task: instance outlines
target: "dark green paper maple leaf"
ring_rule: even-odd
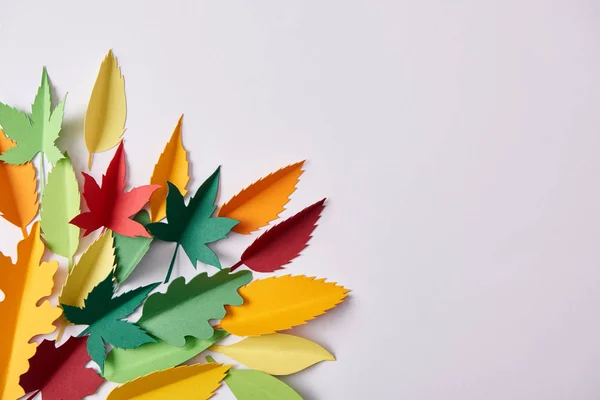
[[[142,303],[146,297],[159,283],[143,286],[114,297],[113,275],[109,274],[106,279],[101,282],[93,289],[85,300],[84,308],[61,304],[66,318],[73,324],[90,325],[79,336],[88,334],[87,347],[88,352],[93,361],[97,363],[103,372],[106,355],[105,342],[119,348],[133,348],[156,341],[135,324],[121,320],[135,311]]]
[[[30,116],[23,112],[0,102],[0,123],[6,136],[17,144],[5,152],[0,156],[0,160],[10,164],[21,164],[31,161],[39,151],[46,155],[50,163],[54,164],[64,156],[58,148],[55,143],[59,136],[63,118],[66,95],[53,111],[51,111],[51,97],[47,71],[44,67],[41,83],[33,103]]]
[[[168,191],[166,202],[167,223],[158,222],[149,224],[145,227],[154,237],[164,241],[176,242],[177,244],[165,282],[169,280],[178,248],[181,245],[195,269],[197,261],[214,266],[221,269],[221,264],[216,254],[206,244],[226,238],[231,229],[240,222],[229,218],[211,217],[216,209],[215,202],[219,184],[220,166],[200,187],[186,207],[182,194],[176,186],[167,181]]]

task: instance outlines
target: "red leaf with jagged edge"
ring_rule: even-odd
[[[71,337],[68,341],[58,348],[55,347],[55,341],[44,340],[37,348],[34,356],[29,360],[30,366],[29,371],[20,377],[20,384],[27,393],[34,392],[28,399],[32,398],[41,391],[43,400],[78,400],[93,394],[104,381],[93,369],[84,367],[91,360],[86,350],[86,338]]]
[[[306,247],[309,240],[324,207],[324,203],[326,199],[322,199],[291,217],[276,225],[266,231],[251,244],[243,253],[239,262],[234,265],[230,270],[233,271],[243,264],[247,266],[252,270],[258,272],[271,272],[283,268],[283,265],[290,263]]]
[[[161,187],[160,185],[147,185],[134,188],[130,191],[124,193],[126,172],[125,156],[122,141],[103,176],[101,186],[90,176],[84,173],[84,187],[83,196],[90,211],[79,214],[69,222],[85,230],[84,236],[102,227],[107,228],[120,235],[132,237],[136,236],[151,237],[143,226],[130,218],[139,212],[149,200],[153,192]]]

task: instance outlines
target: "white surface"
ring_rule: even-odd
[[[597,399],[600,395],[597,372],[600,366],[600,277],[598,241],[600,237],[600,112],[599,6],[595,1],[454,1],[197,2],[170,1],[34,2],[0,1],[0,101],[27,107],[33,99],[44,63],[59,96],[69,91],[65,119],[66,147],[81,150],[74,158],[80,168],[86,160],[82,136],[84,112],[100,61],[109,48],[114,48],[126,78],[129,111],[126,138],[130,184],[145,184],[180,113],[185,112],[184,141],[193,161],[193,190],[217,165],[222,164],[222,201],[258,177],[288,163],[305,158],[310,162],[285,216],[325,196],[331,199],[310,246],[288,271],[336,279],[353,290],[351,299],[337,310],[294,331],[320,342],[337,355],[337,363],[324,363],[287,379],[306,399],[459,399]],[[173,247],[166,245],[153,249],[132,280],[137,285],[163,276]],[[251,238],[237,237],[217,247],[225,265],[234,262]],[[1,250],[12,254],[20,232],[1,222]],[[112,153],[95,158],[93,173],[98,178]],[[181,256],[177,271],[192,276],[191,265]],[[233,398],[224,387],[216,399]]]

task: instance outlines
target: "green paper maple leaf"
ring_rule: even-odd
[[[215,202],[219,184],[220,166],[200,187],[186,207],[182,194],[176,186],[168,181],[168,192],[166,202],[167,223],[158,222],[149,224],[145,227],[154,237],[164,241],[176,242],[177,246],[165,282],[169,280],[178,248],[181,245],[194,267],[198,261],[221,269],[221,264],[216,254],[206,244],[226,238],[231,229],[240,222],[233,219],[220,217],[211,217],[216,209]]]
[[[135,324],[121,320],[129,315],[139,307],[147,296],[159,283],[152,284],[138,288],[114,297],[113,277],[111,273],[93,289],[85,300],[84,308],[61,304],[65,316],[72,324],[89,325],[79,336],[88,334],[87,347],[88,352],[93,361],[97,363],[103,372],[106,355],[105,342],[111,344],[117,348],[134,348],[147,343],[152,343],[156,341]]]
[[[42,81],[32,105],[32,110],[30,115],[20,111],[3,103],[0,103],[0,123],[6,136],[17,144],[5,152],[0,156],[0,160],[10,164],[18,165],[31,161],[38,152],[46,155],[50,163],[54,164],[64,156],[58,148],[55,143],[59,136],[63,118],[66,95],[53,111],[51,111],[51,97],[47,71],[44,66],[42,77]]]

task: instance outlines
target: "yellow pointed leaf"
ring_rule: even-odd
[[[231,230],[243,234],[248,234],[266,225],[271,221],[277,219],[280,213],[285,210],[285,205],[289,202],[289,198],[295,190],[301,174],[304,160],[283,168],[255,182],[238,193],[220,208],[217,216],[231,218],[241,222]]]
[[[114,268],[115,262],[114,240],[110,232],[106,231],[94,242],[90,246],[83,254],[68,276],[59,297],[59,303],[80,307],[84,307],[84,301],[93,288],[105,279]]]
[[[323,279],[316,279],[312,277],[287,275],[279,277],[273,277],[261,280],[256,280],[239,289],[239,293],[244,299],[244,304],[240,306],[225,306],[227,314],[221,321],[220,327],[235,335],[242,336],[256,336],[289,329],[294,326],[302,325],[327,311],[343,301],[349,290],[332,282],[327,282]]]
[[[18,258],[16,265],[12,263],[10,258],[0,253],[0,273],[2,277],[0,281],[0,289],[5,293],[5,299],[0,304],[0,314],[2,318],[2,328],[0,328],[0,399],[17,399],[26,393],[19,385],[19,377],[29,369],[28,359],[34,355],[38,343],[29,343],[34,336],[53,332],[56,328],[52,323],[61,315],[61,310],[53,306],[47,300],[36,306],[40,299],[50,295],[53,287],[53,277],[58,268],[58,262],[41,262],[44,251],[44,245],[40,238],[40,225],[36,222],[32,228],[31,233],[19,243],[17,248]]]
[[[21,228],[24,237],[27,235],[26,227],[34,218],[38,212],[39,204],[37,198],[37,183],[35,170],[31,162],[20,165],[12,165],[0,161],[0,186],[3,192],[0,198],[0,213],[5,220]],[[0,129],[0,155],[16,144],[5,136],[5,135]]]
[[[131,399],[146,400],[183,399],[205,400],[210,398],[223,380],[230,366],[213,363],[176,367],[152,373],[129,382],[115,389],[108,395],[107,400],[127,400]]]
[[[150,198],[150,209],[152,218],[152,222],[157,222],[166,217],[166,198],[168,190],[167,181],[175,185],[180,191],[182,196],[185,196],[187,192],[186,187],[189,181],[187,152],[183,146],[181,136],[181,126],[183,114],[179,119],[170,139],[155,166],[150,182],[150,184],[154,184],[161,185],[161,188],[155,191]]]
[[[300,371],[322,361],[335,361],[335,357],[320,345],[307,339],[292,335],[277,333],[253,337],[248,337],[232,345],[225,346],[213,345],[209,350],[221,353],[243,364],[249,368],[265,372],[272,375],[289,375]]]
[[[102,63],[91,95],[86,114],[84,129],[86,146],[89,152],[88,169],[91,168],[93,153],[106,151],[114,147],[120,142],[125,129],[126,111],[125,83],[118,62],[110,49]]]

